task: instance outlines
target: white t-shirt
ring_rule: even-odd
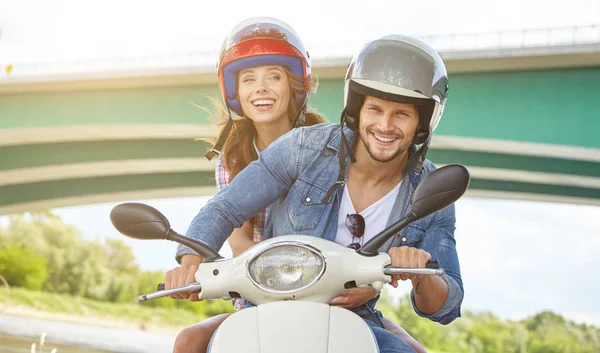
[[[365,233],[361,239],[354,237],[354,242],[358,242],[361,246],[385,228],[398,194],[402,180],[386,195],[359,213],[365,219]],[[353,242],[353,237],[346,225],[346,219],[347,215],[356,213],[346,184],[342,197],[339,212],[338,223],[338,227],[336,235],[335,242],[345,246],[347,246]]]

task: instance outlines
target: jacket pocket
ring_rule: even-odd
[[[416,247],[419,242],[424,238],[426,230],[418,224],[410,224],[407,228],[398,235],[394,241],[392,247],[398,247],[403,246]]]
[[[305,230],[314,229],[324,215],[327,205],[321,203],[327,191],[318,186],[298,178],[294,184],[287,197],[285,203],[286,211],[293,229],[298,231]]]

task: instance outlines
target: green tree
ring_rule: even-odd
[[[115,302],[122,302],[133,301],[137,298],[139,291],[139,282],[138,278],[142,275],[139,267],[135,262],[135,257],[131,248],[120,240],[116,239],[107,239],[104,245],[106,268],[112,275],[106,295],[107,300]]]
[[[44,212],[25,215],[14,215],[9,218],[9,224],[7,230],[8,241],[14,243],[28,246],[33,251],[43,257],[45,260],[48,271],[48,279],[44,287],[44,289],[54,292],[77,294],[78,290],[74,289],[71,284],[65,282],[64,270],[66,265],[76,257],[80,249],[81,238],[79,232],[74,227],[64,224],[59,218],[48,212]]]
[[[76,228],[63,222],[60,218],[49,212],[39,212],[25,215],[14,215],[10,217],[7,232],[8,241],[18,244],[25,244],[38,254],[44,258],[48,272],[48,278],[43,289],[51,292],[64,293],[83,296],[96,299],[104,299],[108,290],[112,276],[106,265],[105,250],[101,244],[84,240]]]
[[[600,351],[600,346],[598,343],[598,334],[600,330],[596,328],[590,330],[584,325],[577,325],[564,319],[563,317],[555,313],[549,311],[545,311],[523,321],[525,325],[529,330],[531,337],[529,344],[529,352],[533,353],[546,352],[552,353],[556,352],[583,353]]]
[[[20,244],[4,243],[0,249],[0,273],[10,285],[21,287],[34,290],[40,290],[43,286],[48,276],[48,273],[44,259],[33,251],[25,246]]]
[[[417,315],[414,311],[409,294],[402,298],[397,303],[393,303],[385,291],[378,303],[378,309],[382,311],[383,315],[389,318],[398,324],[409,333],[424,346],[430,349],[441,351],[463,352],[468,351],[464,339],[457,338],[458,334],[453,328],[441,325],[430,320]]]
[[[481,343],[483,353],[498,353],[502,352],[511,353],[521,353],[526,346],[527,336],[517,338],[513,335],[519,330],[508,323],[502,321],[490,313],[479,316],[479,319],[473,323],[468,329],[468,334],[467,338],[470,342],[472,340]]]
[[[139,274],[139,268],[135,261],[135,257],[132,249],[119,239],[106,239],[104,246],[108,269],[113,273],[118,274]]]

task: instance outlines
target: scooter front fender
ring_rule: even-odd
[[[342,353],[378,353],[378,347],[371,329],[359,316],[348,310],[326,304],[303,301],[287,301],[270,303],[244,309],[228,317],[220,326],[213,336],[208,353]]]

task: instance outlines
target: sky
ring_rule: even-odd
[[[0,62],[26,63],[152,55],[218,50],[224,37],[237,22],[251,16],[274,16],[287,22],[300,34],[310,51],[317,57],[320,50],[343,49],[346,43],[354,43],[393,33],[420,35],[469,33],[596,24],[600,23],[600,2],[596,0],[555,1],[551,4],[543,0],[507,0],[503,1],[467,0],[391,1],[387,0],[355,1],[335,1],[307,0],[300,2],[287,2],[276,0],[267,0],[258,2],[231,0],[225,2],[188,0],[157,1],[123,0],[86,1],[70,0],[0,0],[0,29],[3,35],[0,41]]]
[[[575,0],[550,3],[546,0],[460,1],[433,0],[408,2],[404,1],[372,0],[367,2],[310,0],[301,2],[267,1],[164,1],[111,0],[99,1],[59,0],[0,0],[0,65],[8,63],[42,63],[197,52],[216,52],[228,31],[240,20],[253,16],[273,16],[288,22],[301,36],[315,58],[325,51],[348,50],[348,43],[357,43],[391,33],[402,33],[420,36],[600,24],[600,0]],[[600,207],[518,201],[465,198],[457,202],[457,241],[465,289],[464,309],[480,311],[491,311],[503,318],[519,318],[547,309],[556,311],[571,319],[600,325],[600,282],[595,272],[600,265]],[[76,225],[87,238],[119,237],[132,247],[138,262],[144,269],[166,270],[176,265],[173,258],[176,243],[136,241],[122,237],[110,225],[108,215],[114,203],[55,209],[66,222]],[[173,228],[182,233],[208,198],[184,198],[180,199],[142,200],[160,209],[171,221]],[[399,296],[410,288],[406,284],[393,292]]]

